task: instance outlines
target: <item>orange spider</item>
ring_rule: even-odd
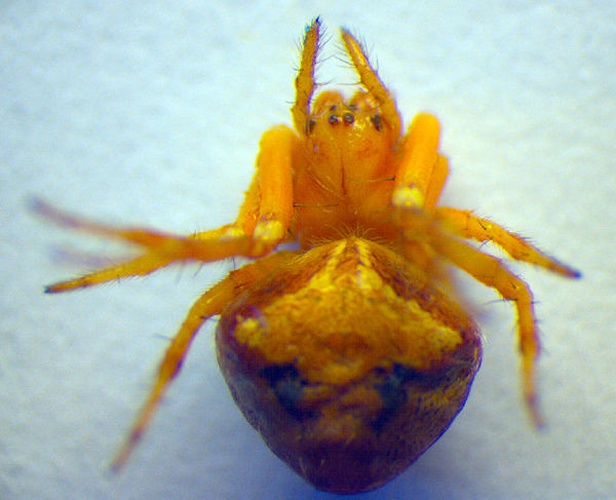
[[[349,31],[342,29],[343,45],[359,77],[360,88],[350,100],[336,91],[324,91],[313,100],[316,86],[314,72],[321,39],[321,24],[318,18],[306,29],[292,112],[294,130],[285,125],[270,128],[261,139],[255,175],[235,223],[184,238],[141,228],[117,228],[76,218],[39,201],[36,210],[61,225],[131,243],[143,249],[133,260],[46,288],[49,293],[65,292],[131,276],[146,275],[167,265],[189,262],[210,262],[241,255],[255,260],[232,273],[197,299],[167,351],[151,393],[113,467],[121,468],[139,441],[170,382],[176,376],[198,330],[211,316],[220,315],[216,336],[218,360],[233,397],[251,425],[259,431],[270,448],[295,471],[319,489],[340,493],[356,493],[379,487],[408,467],[447,429],[464,404],[481,360],[480,331],[471,316],[452,298],[447,266],[457,266],[513,303],[517,314],[517,333],[522,360],[523,395],[535,425],[541,424],[535,385],[535,367],[539,344],[532,294],[527,284],[508,269],[505,263],[465,241],[493,242],[516,260],[531,263],[567,277],[579,277],[579,272],[540,252],[526,240],[469,211],[437,205],[448,174],[448,161],[439,151],[439,122],[431,114],[419,113],[402,136],[402,121],[393,97],[370,64],[364,49]],[[275,251],[281,243],[297,242],[297,251]]]

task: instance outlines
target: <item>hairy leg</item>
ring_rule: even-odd
[[[392,203],[397,207],[430,211],[436,206],[448,175],[448,164],[446,158],[438,153],[440,138],[440,125],[436,117],[427,113],[420,113],[415,117],[402,141],[401,161],[397,171]]]
[[[389,123],[394,137],[399,137],[401,132],[401,118],[396,106],[395,100],[370,63],[364,49],[356,38],[347,29],[342,29],[342,37],[344,45],[359,76],[361,84],[366,88],[371,96],[376,100],[379,105],[383,119]]]
[[[543,421],[539,408],[536,386],[536,360],[540,350],[539,336],[534,309],[532,292],[527,284],[513,273],[498,258],[483,253],[454,237],[443,236],[434,238],[433,245],[438,253],[482,283],[496,290],[504,299],[513,301],[517,316],[517,332],[519,347],[522,357],[522,383],[524,397],[532,419],[537,427],[541,426]]]
[[[444,219],[446,225],[465,238],[471,238],[481,242],[489,241],[499,246],[509,254],[513,259],[537,265],[555,273],[568,277],[575,278],[580,277],[580,272],[545,254],[522,237],[487,219],[475,216],[471,211],[445,207],[439,207],[436,214]]]
[[[295,129],[301,134],[306,134],[309,126],[310,104],[315,91],[315,86],[314,75],[321,34],[320,29],[321,24],[318,17],[307,27],[303,41],[302,52],[300,66],[295,82],[296,94],[295,102],[291,109]]]
[[[178,374],[194,338],[204,323],[213,316],[221,313],[227,305],[233,302],[235,298],[257,281],[268,275],[272,270],[288,259],[293,258],[293,254],[288,252],[277,252],[254,262],[229,274],[225,279],[206,292],[193,304],[182,325],[170,344],[160,365],[157,377],[149,396],[132,428],[128,438],[112,463],[112,468],[118,470],[123,467],[141,438],[170,384]]]

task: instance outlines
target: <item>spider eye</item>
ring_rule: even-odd
[[[346,125],[351,125],[354,123],[355,119],[353,114],[349,113],[345,113],[343,116],[343,120]]]
[[[307,122],[306,127],[307,134],[311,134],[313,131],[316,125],[316,120],[312,119],[311,119]]]
[[[333,114],[329,116],[328,121],[329,124],[332,125],[338,124],[340,120],[339,121],[339,117]]]
[[[377,131],[381,131],[382,129],[382,121],[381,116],[377,114],[378,115],[373,115],[371,118],[371,120],[374,126]]]

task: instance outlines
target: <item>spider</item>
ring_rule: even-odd
[[[240,255],[253,260],[231,273],[197,299],[166,352],[150,394],[113,466],[118,470],[126,463],[188,352],[193,338],[209,317],[220,316],[215,338],[219,363],[233,398],[251,425],[257,429],[273,452],[316,488],[339,493],[356,493],[380,487],[409,466],[446,430],[464,405],[482,357],[479,327],[457,300],[447,269],[455,266],[495,290],[515,307],[524,399],[535,425],[541,425],[535,378],[539,341],[531,290],[505,263],[469,242],[490,242],[502,248],[512,259],[533,264],[567,277],[579,277],[579,272],[549,257],[521,237],[472,212],[438,205],[449,172],[447,159],[439,151],[440,126],[434,115],[418,113],[404,134],[395,99],[368,60],[365,49],[347,29],[341,31],[343,46],[359,78],[358,89],[349,100],[339,91],[325,90],[316,95],[315,68],[323,34],[318,17],[305,30],[291,113],[294,127],[276,126],[262,134],[255,173],[235,222],[184,238],[148,229],[115,227],[75,217],[39,200],[35,210],[63,226],[130,243],[142,249],[138,256],[117,265],[47,287],[46,293],[66,292],[132,276],[142,276],[173,264],[217,261]],[[277,248],[291,241],[297,245],[295,251]]]

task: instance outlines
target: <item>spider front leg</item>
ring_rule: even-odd
[[[321,34],[321,23],[318,17],[306,29],[302,46],[302,52],[300,66],[295,82],[296,98],[291,110],[295,130],[302,134],[307,134],[309,125],[310,107],[312,98],[314,94],[316,85],[314,78],[315,69]]]
[[[440,139],[440,125],[436,117],[428,113],[419,113],[413,120],[401,142],[402,158],[396,174],[392,203],[396,208],[419,209],[432,212],[439,200],[449,172],[447,159],[438,152]]]
[[[46,289],[46,293],[58,293],[92,286],[133,276],[143,276],[174,263],[191,262],[212,262],[234,256],[259,257],[268,254],[284,239],[291,220],[293,208],[293,193],[291,173],[292,150],[296,136],[287,126],[273,127],[263,135],[260,144],[260,151],[256,165],[256,174],[235,222],[217,229],[202,232],[186,237],[177,236],[145,228],[122,228],[95,222],[66,213],[40,200],[35,200],[31,208],[41,216],[61,226],[129,243],[139,247],[144,251],[141,255],[120,264],[99,270],[78,278],[50,285]]]
[[[436,117],[427,113],[420,113],[415,117],[401,141],[401,160],[396,172],[392,197],[393,218],[401,229],[401,244],[404,255],[410,260],[421,266],[426,273],[436,278],[441,276],[441,259],[431,246],[431,237],[440,230],[439,225],[432,213],[439,199],[449,172],[447,159],[438,152],[440,137],[440,125]]]
[[[379,106],[382,118],[391,128],[393,137],[399,137],[401,132],[401,118],[397,108],[395,100],[370,63],[365,50],[356,38],[346,29],[342,29],[342,38],[347,52],[360,78],[360,82],[366,89],[371,96],[375,99]]]
[[[249,255],[253,246],[252,239],[246,236],[225,239],[220,237],[201,239],[195,237],[180,237],[144,228],[123,228],[102,224],[69,214],[37,199],[33,205],[33,210],[48,220],[65,227],[130,243],[143,248],[143,253],[135,258],[116,265],[93,272],[81,277],[47,286],[45,290],[48,293],[58,293],[92,286],[133,276],[143,276],[176,262],[183,262],[192,260],[208,262],[223,259],[232,255]],[[212,231],[215,235],[219,230]]]

